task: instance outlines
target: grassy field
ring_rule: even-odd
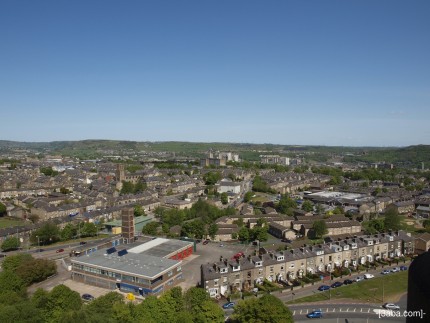
[[[401,294],[407,291],[408,271],[403,271],[398,273],[392,273],[386,276],[382,276],[356,283],[331,290],[329,294],[328,290],[324,292],[319,292],[313,295],[305,297],[288,302],[288,304],[303,303],[322,301],[327,301],[331,295],[331,299],[353,299],[359,302],[379,303],[386,302],[395,302]],[[320,285],[316,285],[317,288]]]
[[[14,219],[6,218],[1,218],[0,216],[0,229],[2,228],[6,228],[16,226],[24,225],[26,222],[23,220]]]

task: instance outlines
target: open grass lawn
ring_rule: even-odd
[[[15,226],[24,225],[26,222],[23,220],[14,219],[8,218],[0,217],[0,229],[2,228],[6,228]]]
[[[329,291],[321,292],[317,292],[316,294],[288,302],[290,304],[323,301],[328,300],[331,293],[331,299],[353,299],[359,302],[379,303],[391,301],[392,300],[401,294],[407,291],[408,271],[403,271],[398,273],[392,273],[388,275],[378,277],[349,285],[340,287],[336,289],[331,289],[330,294]],[[315,289],[318,288],[319,284],[315,285]],[[383,292],[384,290],[384,299],[382,299]]]
[[[254,203],[258,202],[258,201],[262,203],[267,202],[269,202],[273,200],[273,195],[260,192],[254,192],[255,197],[254,197],[250,200]]]

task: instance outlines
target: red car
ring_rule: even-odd
[[[233,256],[233,259],[238,259],[244,256],[244,253],[242,252],[240,252],[236,254]]]
[[[61,248],[61,249],[56,250],[56,253],[64,252],[64,249]]]

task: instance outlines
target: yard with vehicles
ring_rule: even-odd
[[[366,303],[378,303],[386,301],[394,300],[407,291],[408,277],[408,271],[402,271],[381,276],[370,279],[366,279],[350,285],[338,287],[334,290],[330,289],[321,289],[324,291],[317,291],[312,295],[290,301],[288,304],[305,303],[323,301],[330,299],[350,299]]]

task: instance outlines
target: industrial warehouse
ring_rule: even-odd
[[[157,238],[146,242],[136,242],[129,244],[123,244],[97,250],[82,256],[72,258],[72,279],[76,281],[112,290],[118,289],[122,291],[144,296],[145,295],[160,293],[175,286],[183,280],[181,265],[183,259],[192,254],[193,250],[193,243],[186,241]]]

